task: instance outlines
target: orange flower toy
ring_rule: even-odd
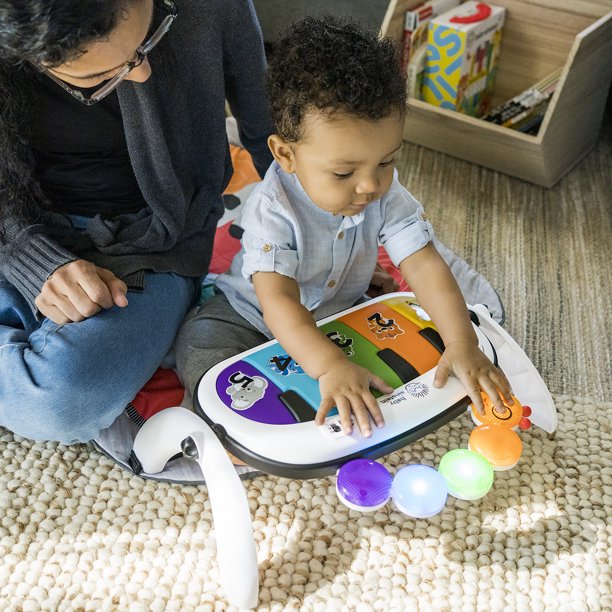
[[[528,430],[531,425],[531,421],[528,417],[532,414],[530,406],[523,406],[514,395],[512,405],[504,405],[504,409],[500,411],[496,409],[486,394],[482,393],[485,413],[481,414],[475,409],[473,405],[470,405],[471,415],[474,422],[478,425],[498,425],[506,428],[515,429]]]

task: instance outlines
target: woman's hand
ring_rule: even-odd
[[[480,414],[484,414],[484,406],[481,391],[485,392],[498,411],[502,412],[504,404],[509,405],[513,404],[510,385],[504,374],[496,367],[476,345],[470,342],[454,342],[447,345],[437,367],[434,379],[434,387],[443,387],[447,380],[449,375],[453,374],[462,383],[474,405]]]
[[[76,260],[57,268],[44,284],[39,295],[35,298],[35,303],[39,311],[46,317],[59,324],[81,321],[95,315],[102,309],[110,308],[114,306],[125,307],[128,303],[126,296],[127,290],[126,284],[107,269],[98,267],[92,263],[84,260]]]
[[[394,390],[379,377],[372,374],[366,369],[355,364],[344,358],[334,363],[332,367],[319,377],[319,385],[322,400],[316,415],[315,421],[316,425],[322,425],[326,416],[333,407],[337,407],[344,432],[349,436],[352,432],[353,426],[351,416],[353,412],[359,428],[364,437],[370,437],[372,432],[370,417],[378,427],[383,427],[384,419],[377,401],[368,388],[373,387],[384,393],[390,393]]]

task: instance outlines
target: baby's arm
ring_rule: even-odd
[[[484,408],[480,390],[485,391],[498,410],[502,410],[503,403],[512,404],[510,385],[504,375],[482,352],[478,347],[478,341],[472,326],[464,300],[450,269],[431,243],[424,248],[405,258],[400,265],[403,276],[414,292],[421,305],[435,324],[446,347],[437,367],[433,386],[440,387],[444,386],[450,374],[454,374],[462,383],[475,406],[483,414]]]
[[[369,390],[370,385],[388,394],[393,390],[380,378],[348,360],[343,351],[326,338],[318,329],[310,312],[301,304],[299,287],[295,280],[275,272],[256,272],[252,277],[257,297],[263,312],[264,321],[277,340],[310,377],[318,380],[322,399],[315,420],[318,425],[322,424],[326,416],[335,405],[338,409],[343,429],[349,435],[352,431],[351,412],[354,414],[361,433],[368,438],[371,434],[370,415],[378,427],[384,426],[384,421],[378,403]]]

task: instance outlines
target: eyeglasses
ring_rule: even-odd
[[[47,68],[37,65],[35,66],[74,97],[82,103],[88,106],[95,104],[107,96],[127,77],[132,70],[141,65],[149,53],[154,49],[170,28],[178,13],[178,10],[173,0],[162,0],[163,8],[167,13],[151,37],[136,49],[136,59],[126,62],[119,69],[117,73],[89,96],[88,97],[79,91],[71,87],[65,82],[50,72]]]

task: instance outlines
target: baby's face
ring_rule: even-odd
[[[366,120],[345,114],[336,116],[331,119],[318,112],[309,112],[304,121],[304,138],[291,146],[294,156],[294,171],[305,191],[315,204],[326,211],[347,216],[358,214],[369,204],[383,196],[391,186],[396,159],[401,147],[404,117],[397,113],[378,120]]]

